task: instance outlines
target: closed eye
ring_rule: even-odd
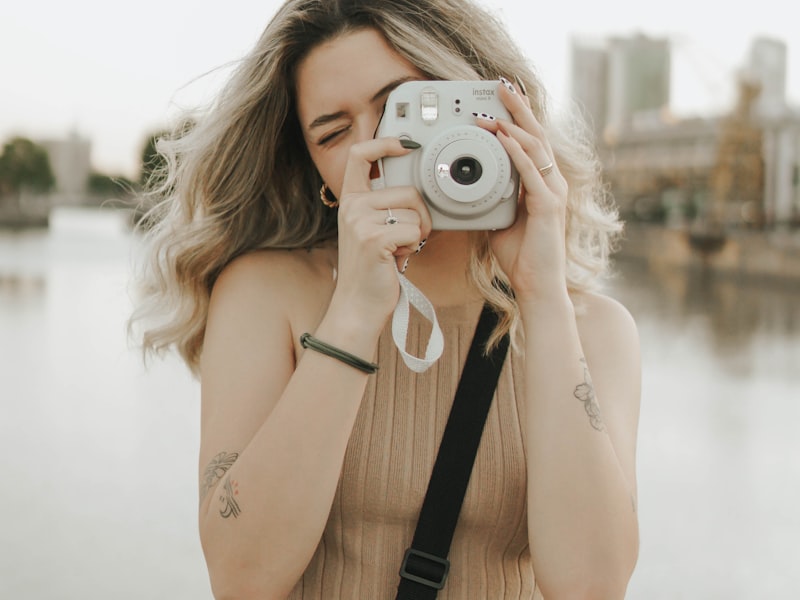
[[[386,99],[390,92],[395,88],[404,82],[419,79],[419,77],[412,75],[407,75],[392,81],[385,85],[373,95],[370,101],[372,103],[379,103],[382,111],[385,105]],[[329,125],[341,119],[344,119],[348,117],[347,111],[341,110],[333,113],[320,115],[309,124],[306,129],[309,135],[317,128],[325,125]],[[325,135],[316,142],[317,145],[323,145],[331,141],[337,136],[347,129],[337,130],[329,134]]]
[[[322,146],[326,145],[333,141],[342,134],[349,130],[350,126],[337,130],[327,134],[322,137],[317,141],[317,145]]]

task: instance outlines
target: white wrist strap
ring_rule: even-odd
[[[412,370],[418,373],[422,373],[432,366],[439,358],[443,352],[444,344],[443,336],[432,304],[403,274],[398,271],[398,277],[400,285],[400,295],[393,314],[392,323],[392,333],[394,341],[406,365]],[[407,338],[410,313],[409,303],[415,307],[432,325],[432,330],[427,345],[424,358],[416,357],[405,351]]]

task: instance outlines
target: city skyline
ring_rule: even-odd
[[[183,107],[190,107],[209,99],[229,72],[230,66],[251,47],[278,6],[278,1],[232,0],[223,9],[214,4],[191,4],[191,18],[186,17],[190,4],[143,1],[121,18],[108,15],[106,5],[94,0],[81,0],[65,5],[52,0],[34,5],[17,7],[0,21],[0,53],[5,77],[0,82],[0,142],[16,134],[34,139],[67,137],[73,132],[92,141],[92,165],[100,172],[136,176],[137,160],[147,135],[167,123]],[[566,102],[569,91],[569,55],[571,39],[623,37],[639,34],[670,39],[673,50],[673,110],[680,114],[720,112],[732,103],[736,68],[743,65],[751,42],[758,36],[771,37],[788,44],[787,99],[794,106],[800,98],[800,74],[793,58],[792,25],[777,0],[763,0],[757,12],[743,7],[721,9],[686,0],[676,0],[660,11],[625,0],[611,0],[600,6],[586,6],[575,0],[537,7],[524,0],[492,0],[483,3],[496,11],[533,63],[557,106]]]

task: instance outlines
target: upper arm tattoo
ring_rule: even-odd
[[[239,454],[234,452],[220,452],[211,460],[204,473],[200,488],[200,502],[204,500],[210,490],[214,488],[224,475],[233,465],[238,458]]]
[[[584,408],[589,418],[591,426],[598,431],[604,431],[605,428],[601,418],[600,410],[585,358],[581,358],[580,360],[584,368],[584,381],[575,388],[573,395],[584,404]]]
[[[232,516],[237,519],[241,511],[236,496],[238,496],[238,483],[229,477],[227,477],[224,483],[223,488],[219,499],[223,506],[219,514],[224,518],[228,518]]]

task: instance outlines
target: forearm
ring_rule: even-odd
[[[369,375],[330,357],[313,351],[305,351],[277,404],[246,448],[239,450],[238,459],[208,496],[201,508],[201,534],[215,592],[220,597],[285,597],[304,570],[315,550],[325,526],[337,485],[346,448]],[[373,355],[378,333],[355,327],[329,313],[313,334],[324,341],[367,359]]]
[[[546,598],[592,597],[593,591],[601,590],[601,597],[622,597],[636,558],[638,542],[637,518],[635,514],[633,482],[627,480],[602,417],[602,398],[596,397],[581,345],[573,306],[566,294],[525,304],[520,308],[525,332],[526,376],[529,528],[531,549],[538,580]]]

